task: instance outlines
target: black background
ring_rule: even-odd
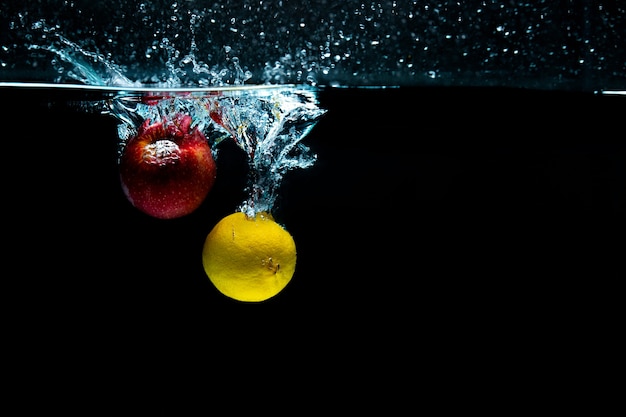
[[[121,191],[117,169],[117,120],[107,115],[76,110],[76,93],[0,91],[3,120],[2,142],[3,264],[2,289],[5,357],[12,369],[12,392],[25,405],[72,409],[155,408],[161,412],[172,392],[181,389],[191,399],[199,394],[205,408],[214,407],[215,391],[247,396],[261,388],[283,392],[317,408],[326,408],[326,398],[349,406],[416,407],[414,398],[431,398],[442,406],[535,408],[545,398],[560,409],[563,403],[598,409],[596,390],[603,399],[616,391],[601,373],[613,368],[621,325],[624,221],[626,204],[623,120],[625,99],[591,94],[500,89],[406,88],[383,90],[330,90],[319,95],[326,113],[305,140],[319,158],[313,167],[287,173],[273,215],[294,237],[298,251],[297,269],[290,284],[278,295],[262,303],[241,303],[221,295],[204,274],[200,255],[205,238],[216,222],[234,211],[245,198],[247,160],[231,142],[220,144],[217,182],[203,205],[187,217],[165,221],[145,216],[129,204]],[[318,392],[297,382],[321,384]],[[184,404],[175,400],[176,415]]]
[[[117,135],[115,118],[76,107],[81,94],[2,90],[4,198],[6,283],[17,286],[5,296],[18,302],[20,312],[43,318],[61,313],[64,320],[95,321],[106,327],[130,331],[147,326],[191,324],[203,327],[240,312],[255,318],[259,311],[279,312],[281,319],[331,316],[327,324],[358,318],[416,318],[501,320],[599,303],[613,295],[612,288],[623,275],[623,222],[626,209],[623,120],[626,99],[587,93],[486,88],[403,88],[399,89],[333,89],[320,92],[320,106],[328,111],[304,141],[319,156],[313,167],[287,173],[273,215],[295,238],[298,251],[297,270],[290,284],[279,295],[263,303],[243,303],[226,298],[211,285],[202,268],[201,251],[205,237],[218,220],[236,210],[245,197],[247,163],[243,152],[229,142],[221,144],[216,185],[201,208],[185,218],[165,221],[147,217],[131,206],[121,192],[116,165]]]

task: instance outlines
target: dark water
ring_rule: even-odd
[[[130,206],[121,191],[116,167],[117,119],[78,108],[76,102],[93,98],[66,92],[1,90],[5,160],[3,166],[6,259],[12,267],[9,281],[19,284],[20,315],[62,311],[74,319],[105,318],[116,326],[130,328],[144,321],[189,320],[222,311],[276,308],[297,313],[331,311],[353,315],[374,314],[389,305],[401,306],[417,314],[449,315],[478,313],[495,317],[503,307],[526,315],[555,301],[585,303],[606,296],[615,280],[624,274],[621,225],[626,213],[626,175],[623,124],[626,99],[592,94],[502,89],[404,88],[380,90],[327,90],[319,93],[320,106],[328,111],[304,141],[318,156],[315,166],[287,173],[274,215],[293,235],[299,252],[296,272],[287,289],[262,305],[247,305],[225,298],[208,280],[201,265],[201,249],[206,235],[220,218],[234,211],[245,198],[246,162],[243,152],[229,143],[220,145],[217,183],[200,210],[184,218],[168,221],[149,218]]]
[[[274,298],[259,304],[244,304],[226,298],[211,285],[202,268],[201,250],[206,235],[220,218],[233,212],[244,199],[246,159],[240,149],[226,144],[219,150],[217,183],[200,209],[187,217],[169,221],[151,219],[130,206],[121,191],[117,171],[117,119],[75,109],[76,96],[67,93],[2,91],[4,254],[3,293],[11,343],[19,356],[16,380],[38,383],[23,396],[41,388],[46,407],[85,408],[73,397],[79,395],[89,408],[112,409],[146,401],[136,391],[169,392],[195,373],[201,381],[214,380],[219,366],[230,376],[279,374],[290,380],[314,375],[362,380],[374,392],[370,372],[381,372],[384,380],[391,370],[420,375],[437,398],[447,397],[450,383],[466,405],[490,401],[467,392],[477,374],[485,377],[489,396],[534,407],[498,381],[521,378],[552,396],[556,378],[576,390],[588,385],[580,376],[596,372],[579,363],[593,348],[592,364],[611,365],[606,353],[614,349],[617,312],[621,305],[618,282],[624,278],[623,223],[626,211],[626,184],[623,121],[626,99],[585,94],[494,89],[416,89],[322,91],[319,104],[328,111],[304,141],[319,155],[315,166],[287,173],[274,216],[292,233],[298,249],[297,271],[289,285]],[[57,383],[62,374],[73,380],[67,384]],[[329,381],[334,390],[343,382]]]

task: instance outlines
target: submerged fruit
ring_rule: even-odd
[[[242,212],[236,212],[221,219],[206,237],[202,254],[203,267],[207,275],[216,288],[225,295],[236,300],[257,302],[266,300],[274,296],[286,287],[295,272],[296,258],[296,247],[292,236],[267,213],[257,213],[253,219]]]
[[[172,120],[168,119],[151,124],[147,119],[140,127],[137,134],[128,140],[121,155],[119,166],[122,188],[129,201],[141,211],[156,218],[169,219],[184,216],[194,211],[203,202],[214,183],[216,174],[216,165],[208,141],[202,132],[196,128],[191,128],[192,118],[188,115],[179,115]]]

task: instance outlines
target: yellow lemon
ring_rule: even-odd
[[[257,213],[253,219],[242,212],[236,212],[225,217],[218,222],[207,236],[203,248],[202,257],[204,270],[212,283],[221,293],[236,300],[257,302],[266,300],[278,294],[290,281],[295,271],[296,259],[296,247],[292,236],[266,212]]]

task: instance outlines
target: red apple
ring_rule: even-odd
[[[188,115],[179,115],[173,118],[154,123],[147,120],[139,127],[137,135],[130,138],[125,145],[119,163],[120,177],[123,190],[128,199],[136,208],[153,217],[164,219],[176,218],[189,214],[199,207],[214,184],[216,173],[216,166],[209,143],[203,133],[195,127],[191,128],[192,118]]]

